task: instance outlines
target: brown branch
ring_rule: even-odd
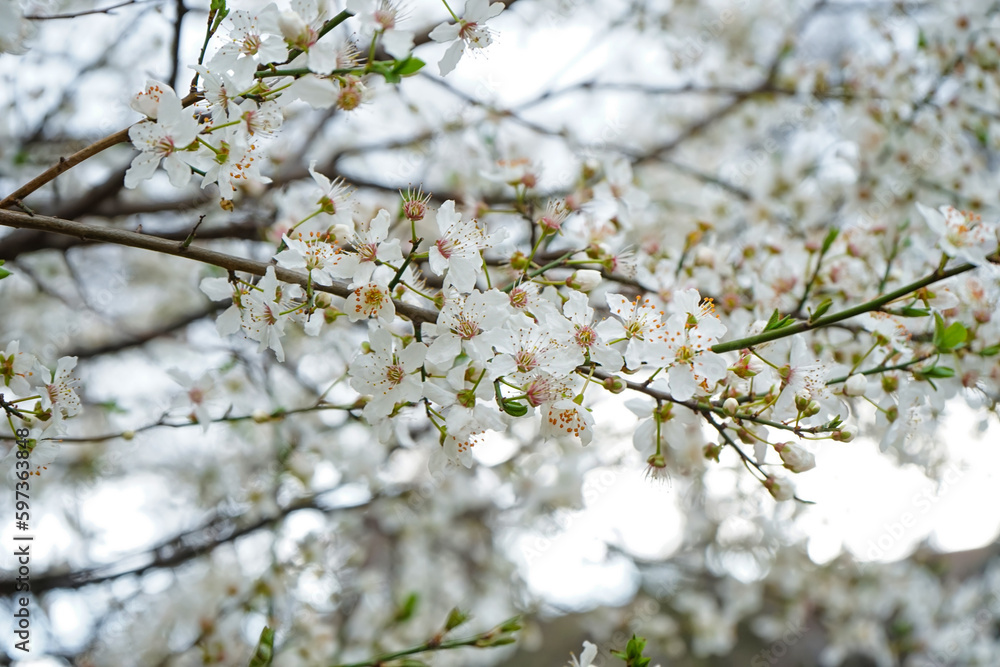
[[[155,236],[50,217],[10,211],[0,210],[0,224],[11,227],[31,229],[76,237],[86,240],[133,247],[186,258],[229,270],[263,276],[269,267],[274,267],[278,280],[306,287],[309,283],[307,275],[265,263],[217,252],[193,245],[185,246],[181,243]],[[421,308],[399,301],[394,301],[396,312],[416,323],[436,321],[437,311]],[[345,283],[335,282],[331,285],[312,284],[312,289],[347,298],[353,291]]]
[[[107,136],[66,158],[61,158],[58,163],[43,172],[23,186],[0,201],[0,210],[16,205],[21,207],[23,199],[74,166],[115,145],[128,141],[130,126]],[[190,94],[182,100],[182,106],[186,107],[195,103],[201,97],[196,94]]]
[[[0,209],[8,208],[13,205],[21,205],[21,200],[66,171],[87,159],[113,146],[128,140],[129,128],[125,128],[98,141],[66,158],[61,158],[57,164],[46,170],[23,186],[0,201]]]
[[[0,259],[10,261],[15,260],[21,255],[36,251],[53,249],[62,251],[74,247],[91,244],[96,241],[77,236],[56,236],[40,231],[30,231],[25,230],[15,232],[3,238],[3,243],[0,247]],[[250,220],[245,222],[236,222],[229,225],[199,231],[198,236],[199,240],[238,239],[243,240],[261,240],[262,231],[271,223],[265,220]],[[190,233],[190,228],[159,232],[156,237],[171,240],[184,241]]]

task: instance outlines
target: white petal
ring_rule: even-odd
[[[126,188],[132,189],[136,187],[140,182],[150,178],[156,170],[156,168],[160,161],[160,157],[152,153],[144,152],[134,158],[124,177],[124,184]]]
[[[383,34],[382,43],[386,52],[394,58],[401,60],[406,58],[412,49],[414,44],[414,33],[411,31],[389,30]]]
[[[320,41],[314,44],[309,49],[309,53],[308,66],[311,71],[324,75],[329,74],[336,68],[338,52],[337,44],[330,38],[325,41]]]
[[[446,23],[440,24],[429,33],[429,37],[436,42],[442,43],[452,41],[458,38],[460,30],[459,24]]]
[[[464,51],[465,42],[460,40],[452,44],[439,62],[439,69],[441,76],[445,76],[454,70]]]
[[[192,172],[189,166],[180,159],[179,155],[173,154],[168,156],[164,160],[164,167],[168,174],[170,182],[173,186],[178,188],[186,186],[190,181]]]
[[[290,85],[286,92],[290,99],[300,99],[314,108],[319,109],[329,108],[337,102],[338,94],[332,82],[311,75],[307,75],[298,79]]]

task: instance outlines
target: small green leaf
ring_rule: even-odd
[[[939,350],[948,351],[953,350],[965,344],[968,336],[968,332],[965,326],[960,322],[954,322],[944,330]]]
[[[914,371],[914,376],[919,380],[934,378],[949,378],[955,376],[955,370],[949,367],[939,366],[934,366],[930,368],[918,371]]]
[[[411,56],[404,60],[399,62],[394,69],[394,73],[402,77],[412,76],[422,69],[426,64],[425,62],[418,58]]]
[[[397,623],[401,623],[410,619],[413,615],[417,607],[420,598],[416,592],[411,592],[397,610],[394,617],[394,621]]]
[[[465,623],[471,617],[468,613],[456,607],[450,611],[445,624],[445,630],[449,631],[454,629]]]
[[[826,254],[829,250],[833,243],[839,235],[839,229],[831,228],[824,239],[821,250],[821,254]]]
[[[770,317],[766,325],[764,330],[766,331],[770,330],[775,327],[780,318],[780,311],[776,308],[773,313]]]
[[[809,320],[813,322],[817,320],[825,314],[831,308],[833,303],[832,299],[828,298],[822,301],[811,313]]]
[[[900,315],[906,317],[923,317],[927,316],[931,313],[928,309],[924,309],[907,306],[902,308],[899,312]]]
[[[12,273],[4,269],[0,268],[0,280],[7,277]],[[0,260],[0,266],[2,266],[5,262],[5,260]]]
[[[506,633],[516,632],[522,629],[523,626],[520,619],[520,616],[514,616],[500,624],[499,629],[501,632]]]
[[[770,317],[766,326],[765,326],[764,331],[776,330],[788,326],[794,322],[793,318],[787,315],[782,317],[779,311],[776,308],[774,312]]]
[[[626,662],[626,667],[647,667],[652,659],[642,656],[646,645],[646,640],[633,634],[626,647],[625,651],[611,651],[612,655]]]
[[[272,664],[273,654],[274,630],[266,626],[262,629],[256,649],[249,663],[248,667],[268,667]]]
[[[1000,353],[1000,344],[996,344],[982,349],[978,354],[984,357],[994,356]]]

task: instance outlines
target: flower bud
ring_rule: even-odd
[[[722,446],[716,443],[709,443],[704,446],[703,451],[705,458],[713,460],[718,463],[720,454],[722,450]]]
[[[516,251],[511,255],[510,262],[511,268],[517,271],[522,272],[528,269],[530,265],[530,263],[526,255],[521,251]]]
[[[603,381],[603,385],[605,389],[614,394],[620,394],[627,388],[623,380],[616,376],[610,376]]]
[[[815,467],[815,459],[812,453],[809,452],[796,443],[792,442],[776,443],[775,448],[784,464],[784,467],[794,473],[802,473]]]
[[[844,385],[844,394],[848,396],[863,396],[867,389],[867,379],[864,375],[854,374],[848,377]]]
[[[775,500],[782,501],[791,500],[795,494],[794,486],[791,481],[781,478],[769,476],[763,483]]]
[[[728,415],[732,417],[736,415],[739,408],[739,404],[738,400],[734,397],[730,397],[725,400],[723,407],[723,411]]]
[[[588,292],[599,286],[602,280],[602,276],[600,272],[592,269],[583,269],[574,272],[566,281],[566,285],[571,288],[583,292]]]
[[[842,429],[834,432],[831,436],[833,440],[841,442],[851,442],[856,436],[856,432],[851,429]]]
[[[750,354],[743,354],[737,362],[731,369],[736,376],[742,379],[748,379],[758,374],[760,370],[756,365]]]

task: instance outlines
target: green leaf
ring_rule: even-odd
[[[826,254],[829,250],[833,243],[839,235],[839,229],[831,228],[824,239],[821,250],[821,254]]]
[[[12,273],[4,269],[0,268],[0,280],[7,277]],[[0,266],[2,266],[5,262],[5,260],[0,260]]]
[[[782,317],[778,309],[775,309],[763,331],[777,330],[788,326],[794,322],[793,318],[787,315]]]
[[[902,308],[899,312],[900,315],[906,317],[924,317],[930,315],[930,310],[907,306]]]
[[[410,619],[413,615],[417,607],[420,598],[416,592],[411,592],[397,610],[394,617],[394,621],[397,623],[401,623]]]
[[[404,60],[399,62],[394,69],[393,72],[401,77],[411,76],[415,74],[427,64],[420,59],[411,56]]]
[[[817,306],[815,310],[811,312],[810,319],[809,317],[810,322],[817,320],[825,314],[832,306],[833,302],[831,298],[826,298]]]
[[[1000,353],[1000,344],[996,344],[982,349],[978,354],[984,357],[994,356]]]
[[[273,654],[274,630],[266,626],[262,629],[256,649],[249,663],[248,667],[268,667],[272,664]]]
[[[934,378],[949,378],[955,376],[955,370],[949,367],[937,366],[933,366],[933,367],[914,372],[914,376],[919,380]]]
[[[522,629],[523,625],[520,620],[520,616],[514,616],[498,626],[501,632],[506,633],[516,632]]]
[[[646,640],[633,634],[626,647],[625,651],[611,651],[612,655],[626,662],[626,667],[647,667],[652,659],[642,656],[646,645]]]
[[[946,328],[943,333],[939,349],[943,351],[948,351],[953,350],[965,344],[968,336],[968,332],[965,326],[960,322],[954,322]]]
[[[462,610],[456,607],[450,611],[446,621],[445,628],[447,632],[458,627],[468,621],[470,617],[469,613]]]

